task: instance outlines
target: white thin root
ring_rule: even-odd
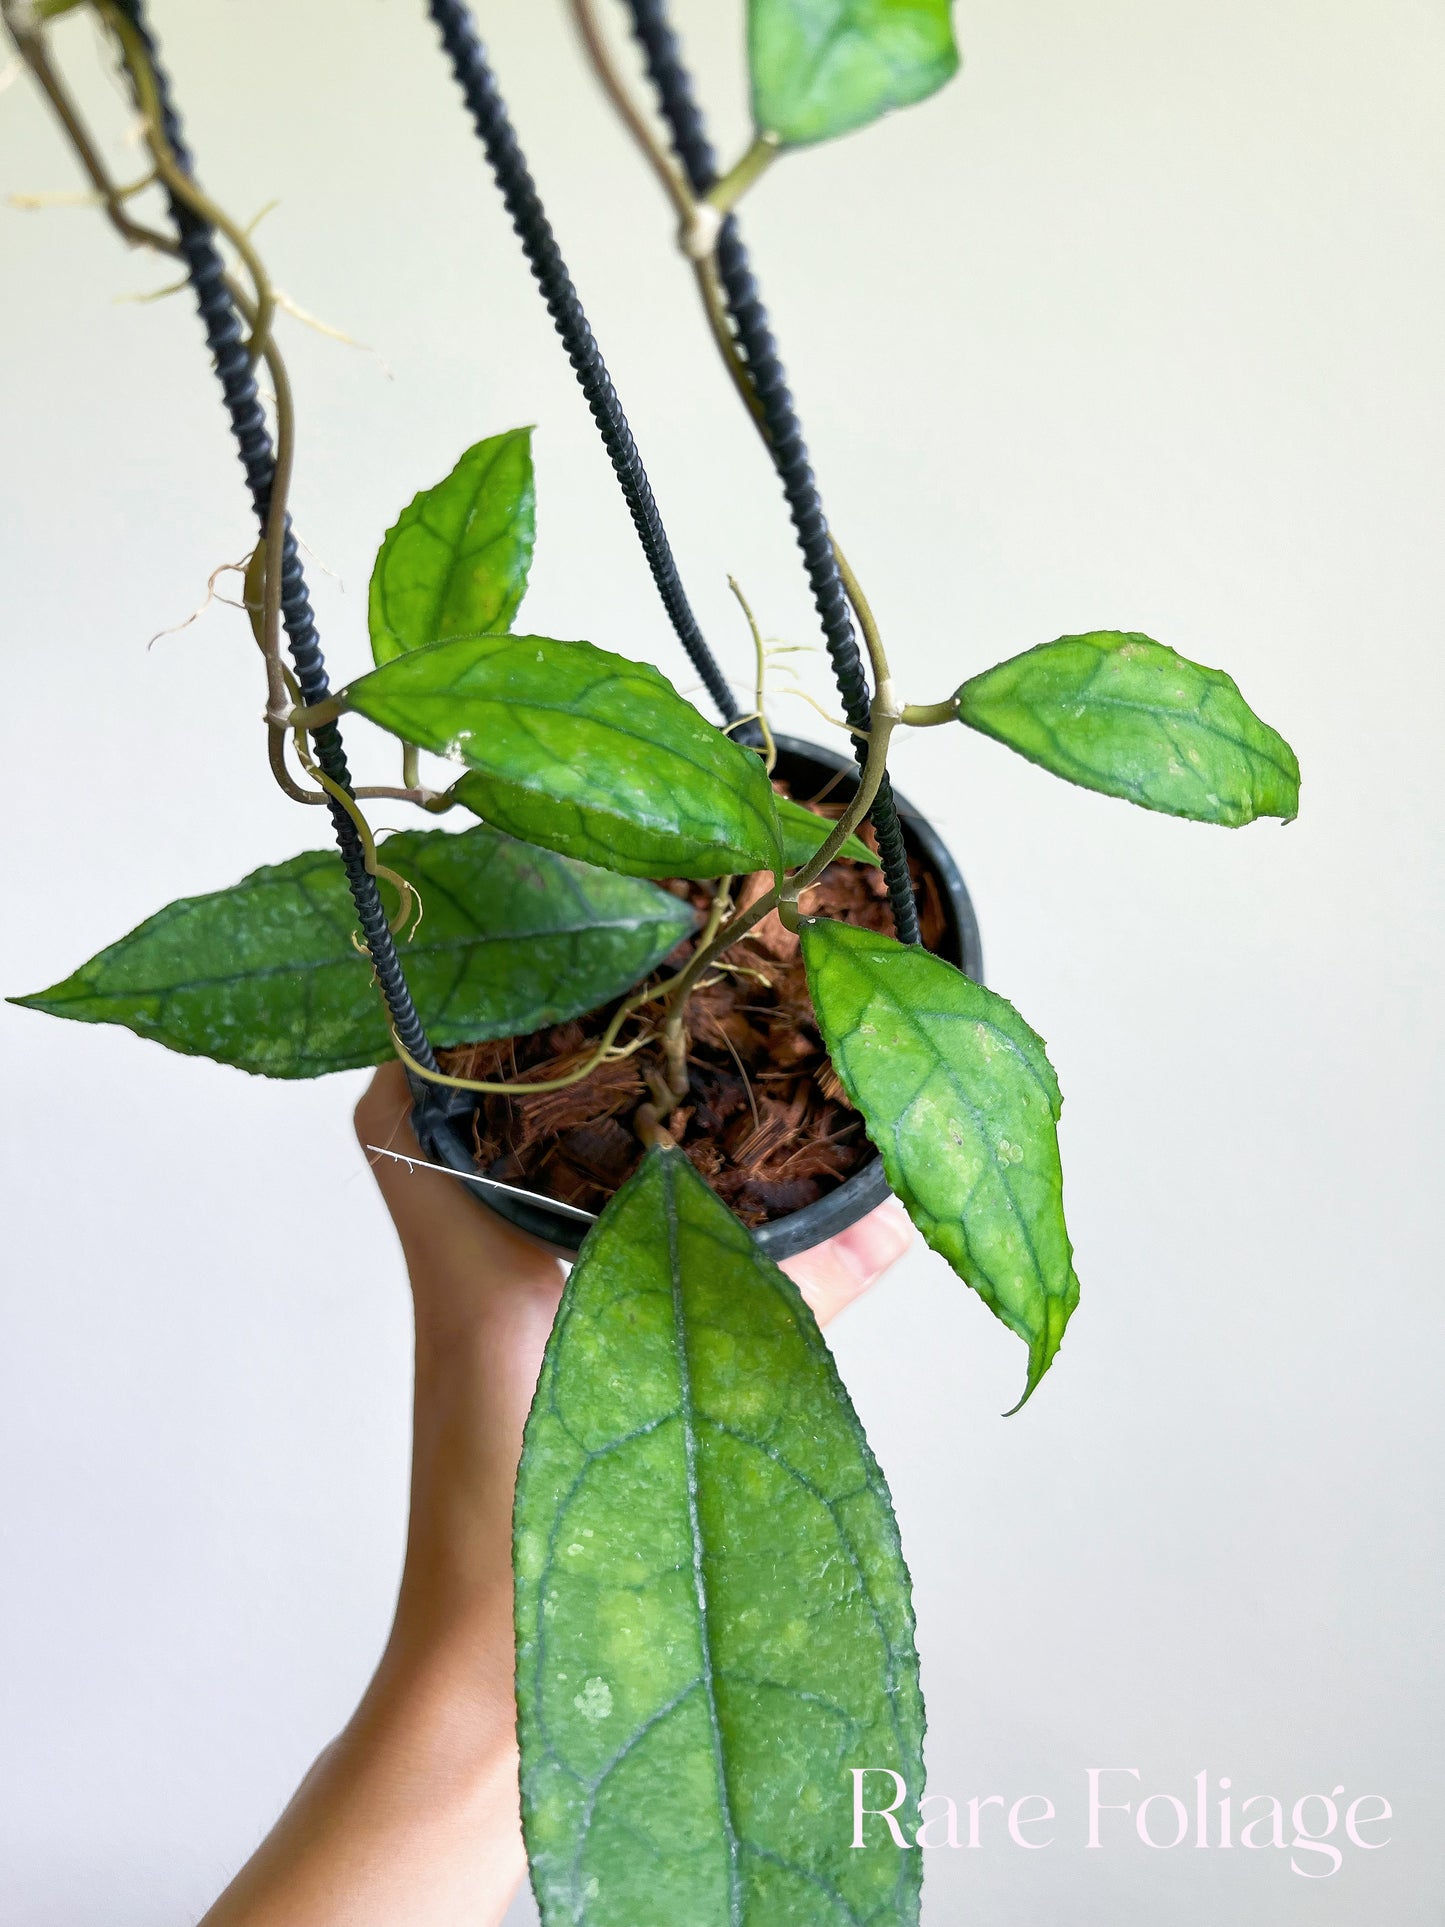
[[[253,236],[256,230],[268,215],[280,205],[279,199],[273,198],[262,206],[242,230],[248,239]]]
[[[852,736],[866,738],[866,732],[852,729],[845,718],[835,715],[829,711],[809,692],[800,686],[789,687],[784,685],[775,692],[780,696],[788,696],[800,699],[807,703],[830,725]]]
[[[314,315],[278,288],[275,292],[276,306],[293,318],[325,337],[358,350],[374,359],[388,380],[395,380],[394,372],[390,365],[377,349]]]
[[[151,637],[146,646],[148,650],[163,638],[180,633],[193,624],[215,601],[249,614],[248,606],[244,600],[238,600],[220,594],[216,587],[218,579],[226,573],[236,573],[244,577],[249,562],[220,564],[207,579],[207,593],[201,604],[179,623],[162,629]]]
[[[6,204],[14,210],[25,212],[38,212],[58,208],[80,207],[94,209],[106,206],[103,196],[96,192],[80,190],[58,190],[42,192],[10,192],[5,197]]]
[[[123,293],[112,297],[116,304],[150,305],[188,290],[189,282],[185,277],[152,290]]]

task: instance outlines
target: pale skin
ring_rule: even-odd
[[[415,1316],[414,1436],[409,1533],[395,1618],[383,1657],[351,1721],[314,1764],[271,1833],[204,1918],[202,1927],[498,1927],[526,1872],[518,1808],[511,1607],[510,1514],[523,1426],[563,1283],[563,1266],[481,1208],[449,1177],[376,1158],[372,1171],[396,1228],[410,1278]],[[824,1326],[861,1294],[903,1253],[912,1236],[903,1210],[891,1201],[847,1232],[785,1265]],[[355,1111],[359,1140],[420,1156],[407,1121],[408,1093],[400,1065],[380,1070]]]

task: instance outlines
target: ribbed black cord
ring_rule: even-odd
[[[730,216],[723,226],[716,259],[731,318],[761,408],[772,457],[789,506],[847,719],[855,729],[868,726],[869,692],[828,527],[800,425],[770,325],[735,217]],[[696,195],[706,194],[718,178],[717,160],[664,0],[628,0],[634,28],[678,158]],[[871,812],[887,881],[897,934],[906,943],[920,942],[917,913],[903,838],[890,783],[886,773]],[[861,765],[867,746],[855,739],[855,752]]]
[[[260,528],[265,533],[275,469],[273,446],[245,346],[242,323],[224,283],[225,268],[210,225],[172,196],[170,208]],[[398,1036],[409,1053],[430,1070],[437,1066],[404,977],[375,878],[366,870],[364,849],[351,817],[334,801],[329,808],[363,936]],[[298,684],[307,705],[329,696],[328,679],[297,546],[288,517],[283,548],[281,610]],[[194,170],[166,74],[144,16],[142,0],[117,0],[120,7],[144,42],[153,72],[166,138],[181,167],[190,175]],[[339,730],[331,723],[312,732],[318,764],[334,781],[350,790],[351,781]]]
[[[727,724],[735,722],[742,712],[702,634],[686,596],[639,451],[557,243],[467,6],[460,0],[429,0],[429,7],[526,256],[608,452],[657,587],[680,641]]]

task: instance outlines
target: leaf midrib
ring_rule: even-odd
[[[556,792],[490,765],[485,768],[468,762],[469,772],[569,806],[580,814],[601,817],[626,827],[666,836],[687,836],[699,846],[737,852],[737,841],[729,835],[708,837],[705,826],[680,828],[661,821],[647,823],[591,800]],[[488,698],[506,711],[509,719],[526,728],[539,749],[555,765],[567,766],[564,759],[542,742],[528,721],[530,712],[573,714],[559,705],[531,701],[514,703]],[[674,743],[667,744],[669,753],[720,788],[755,824],[764,822],[759,811],[727,782],[724,774],[682,753]],[[589,718],[595,725],[656,751],[657,741],[608,720]],[[681,819],[676,792],[669,784],[666,795]]]
[[[433,527],[427,520],[425,509],[418,513],[416,523],[448,550],[448,564],[443,578],[437,586],[427,613],[430,626],[438,626],[464,559],[474,562],[477,554],[511,536],[519,519],[520,505],[515,503],[504,526],[476,551],[465,552],[462,545],[480,497],[494,476],[504,453],[509,452],[520,430],[497,439],[471,492],[461,534],[454,540]],[[436,493],[436,488],[424,492],[424,499],[429,509]],[[500,609],[511,596],[511,584],[505,586]]]
[[[1292,778],[1293,772],[1258,744],[1230,734],[1227,730],[1208,720],[1197,710],[1182,710],[1140,699],[1089,693],[1084,700],[1090,708],[1134,711],[1158,720],[1162,726],[1166,723],[1191,727],[1252,757],[1256,757],[1281,774]],[[1258,719],[1260,730],[1278,734]],[[1197,776],[1200,772],[1190,771]]]
[[[677,1199],[669,1155],[661,1160],[668,1242],[668,1257],[679,1387],[679,1413],[685,1456],[689,1537],[692,1551],[693,1588],[698,1620],[702,1683],[707,1706],[718,1789],[719,1811],[727,1848],[729,1875],[729,1927],[742,1927],[742,1899],[739,1862],[740,1840],[732,1817],[717,1695],[703,1566],[704,1548],[697,1503],[697,1417],[694,1403],[682,1286]]]
[[[914,1013],[901,999],[891,998],[867,959],[856,966],[873,984],[873,997],[884,997],[890,1009],[898,1013],[933,1058],[936,1070],[941,1072],[973,1122],[974,1128],[999,1180],[1012,1217],[1023,1240],[1036,1280],[1046,1299],[1061,1295],[1051,1284],[1036,1249],[1027,1217],[1020,1205],[1008,1173],[1014,1168],[1003,1164],[989,1144],[989,1133],[980,1127],[983,1114],[958,1081],[927,1030],[916,1021]],[[1053,1103],[1047,1088],[1026,1054],[1004,1030],[986,1017],[976,1017],[961,1012],[948,1014],[950,1021],[982,1023],[1003,1042],[1045,1096],[1052,1121]],[[911,1102],[918,1101],[928,1081],[927,1075],[916,1087]],[[890,1126],[896,1154],[898,1150],[898,1121]],[[866,1110],[860,1103],[858,1107],[868,1122]],[[859,952],[853,954],[865,960],[868,953]]]
[[[677,1713],[705,1681],[694,1661],[667,1701],[644,1716],[596,1771],[584,1774],[565,1757],[550,1727],[543,1688],[549,1639],[547,1604],[554,1560],[572,1497],[594,1462],[636,1438],[676,1423],[686,1446],[690,1418],[695,1421],[700,1449],[691,1469],[707,1465],[706,1435],[715,1431],[767,1456],[827,1508],[876,1626],[886,1673],[887,1715],[903,1761],[911,1756],[898,1697],[898,1667],[911,1656],[911,1614],[906,1614],[895,1645],[842,1512],[845,1503],[871,1491],[887,1511],[887,1494],[856,1417],[849,1407],[849,1431],[864,1464],[864,1484],[832,1499],[773,1445],[700,1410],[694,1401],[688,1335],[697,1329],[691,1319],[678,1331],[683,1242],[699,1238],[735,1254],[742,1230],[731,1224],[735,1237],[725,1239],[715,1223],[700,1224],[682,1209],[676,1192],[690,1177],[677,1159],[672,1171],[658,1172],[658,1202],[665,1217],[655,1244],[668,1244],[669,1278],[665,1284],[658,1264],[652,1285],[624,1287],[628,1274],[609,1280],[605,1298],[591,1305],[590,1317],[603,1317],[638,1295],[670,1301],[677,1369],[668,1388],[668,1411],[655,1414],[634,1429],[590,1448],[563,1415],[558,1396],[564,1354],[556,1351],[577,1309],[576,1299],[565,1300],[549,1349],[549,1364],[528,1428],[538,1423],[539,1410],[578,1454],[574,1477],[560,1481],[567,1491],[549,1501],[544,1550],[527,1583],[535,1589],[523,1675],[533,1697],[523,1716],[535,1721],[537,1753],[523,1782],[523,1804],[531,1823],[543,1801],[546,1772],[563,1774],[585,1798],[568,1854],[559,1839],[545,1882],[559,1920],[582,1924],[590,1915],[581,1893],[581,1876],[597,1795],[623,1758],[633,1755],[640,1741]],[[721,1817],[736,1841],[739,1879],[745,1881],[750,1860],[788,1869],[826,1897],[837,1918],[853,1927],[880,1927],[885,1919],[917,1918],[907,1905],[911,1888],[907,1856],[901,1856],[892,1896],[875,1897],[862,1913],[813,1868],[799,1865],[782,1853],[738,1836],[725,1803]],[[827,1349],[789,1281],[773,1275],[766,1283],[782,1299],[797,1332],[816,1359],[828,1361]],[[685,1574],[691,1562],[696,1580],[700,1522],[693,1506],[697,1480],[688,1481],[690,1540],[667,1571]],[[729,1689],[748,1680],[746,1672],[721,1667],[711,1670],[710,1679]],[[704,1592],[699,1621],[699,1656],[711,1661]],[[781,1681],[752,1682],[803,1699],[821,1698]],[[725,1919],[709,1914],[719,1927],[742,1927],[735,1900]],[[895,1524],[890,1541],[893,1557],[900,1557]],[[835,1390],[841,1392],[836,1371],[827,1365]],[[725,1797],[727,1784],[720,1768],[718,1785]],[[839,1707],[830,1708],[845,1719],[855,1717]]]
[[[529,943],[553,937],[572,937],[596,931],[639,933],[653,922],[662,924],[669,920],[660,916],[655,919],[612,919],[549,927],[541,930],[468,936],[408,944],[400,951],[403,961],[439,955],[447,955],[500,942]],[[299,977],[345,964],[360,953],[339,951],[330,957],[218,975],[190,977],[170,984],[160,983],[145,987],[105,990],[93,983],[88,994],[115,997],[140,997],[269,980],[276,977]]]
[[[1286,762],[1281,762],[1263,746],[1234,735],[1204,717],[1200,709],[1182,710],[1141,698],[1113,695],[1096,690],[1099,678],[1117,658],[1117,652],[1104,651],[1079,687],[1079,699],[1093,709],[1120,709],[1145,715],[1160,723],[1187,724],[1250,757],[1254,757],[1293,783],[1298,773]],[[1059,750],[1077,758],[1078,752],[1061,743],[1056,727],[1044,722],[1045,709],[1060,717],[1064,711],[1065,699],[1052,693],[1031,699],[1017,684],[1004,700],[1018,705],[1039,720]],[[1220,688],[1212,674],[1180,657],[1188,672],[1206,677],[1206,692]],[[1265,738],[1285,743],[1279,733],[1257,716],[1252,718]],[[1240,704],[1253,716],[1243,696],[1229,678],[1229,687]],[[976,680],[979,688],[986,688],[989,672]],[[1190,770],[1190,774],[1203,781],[1199,771]]]
[[[529,711],[577,718],[576,702],[588,698],[613,683],[627,684],[636,680],[650,690],[652,686],[651,678],[635,672],[648,669],[649,665],[637,664],[618,670],[609,670],[586,683],[566,702],[550,702],[536,696],[515,697],[479,692],[470,699],[501,708],[513,719],[522,720]],[[712,746],[692,754],[693,744],[680,745],[674,741],[667,741],[666,747],[669,754],[718,786],[756,823],[762,826],[766,835],[772,826],[752,801],[728,782],[726,772],[718,769],[713,761],[699,759],[703,755],[711,756]],[[646,749],[656,752],[659,741],[609,717],[587,716],[579,719],[642,745]],[[455,687],[447,692],[419,692],[409,697],[410,704],[444,704],[456,694]],[[468,764],[477,774],[492,775],[498,780],[516,783],[517,787],[529,789],[533,787],[504,772]],[[676,693],[657,670],[652,673],[675,698]],[[540,748],[556,762],[565,760],[539,743]],[[578,803],[576,798],[563,798],[580,808],[595,809],[595,805]],[[512,639],[520,643],[531,642],[534,638],[519,637]],[[544,646],[548,638],[535,638]],[[610,814],[604,810],[598,810],[597,814]],[[621,818],[626,823],[633,819]],[[751,753],[742,749],[744,755]]]

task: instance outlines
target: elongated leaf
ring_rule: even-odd
[[[890,1183],[927,1241],[1030,1348],[1025,1401],[1055,1357],[1079,1294],[1062,1206],[1062,1177],[1056,1130],[1062,1099],[1042,1042],[1009,1003],[930,953],[840,922],[816,920],[802,926],[802,945],[814,1006],[832,1062],[884,1162]]]
[[[897,1815],[904,1825],[920,1790],[922,1722],[908,1578],[887,1491],[814,1320],[795,1290],[675,1150],[654,1150],[604,1211],[567,1286],[527,1428],[515,1510],[517,1677],[524,1827],[544,1927],[755,1927],[917,1923],[920,1850],[850,1849],[851,1767],[886,1766],[903,1776],[910,1798]]]
[[[350,941],[357,921],[339,855],[318,850],[256,871],[232,888],[172,903],[49,990],[12,1001],[80,1021],[117,1023],[175,1049],[275,1077],[300,1078],[382,1062],[393,1052],[368,963]],[[383,862],[413,883],[425,908],[421,924],[399,949],[418,1008],[433,1044],[444,1045],[521,1033],[594,1009],[644,977],[694,924],[690,908],[654,886],[589,868],[478,827],[458,835],[440,831],[399,833],[382,844]]]
[[[789,798],[775,795],[774,801],[782,832],[784,867],[791,869],[806,863],[815,853],[833,827],[831,822]],[[483,784],[468,775],[458,786],[458,799],[482,814],[489,792]],[[856,836],[850,836],[840,850],[839,857],[879,867],[879,858]],[[716,873],[711,867],[680,870],[671,874],[705,878]],[[703,861],[711,864],[710,852]]]
[[[775,801],[783,836],[784,866],[790,869],[801,866],[811,858],[836,825],[827,818],[819,815],[792,799],[778,796]],[[878,867],[880,859],[855,835],[850,835],[839,852],[840,857]]]
[[[1292,820],[1298,812],[1300,769],[1289,743],[1254,714],[1227,673],[1199,665],[1141,634],[1105,631],[1058,639],[1004,662],[964,684],[957,694],[960,720],[1074,783],[1168,814],[1229,826],[1240,826],[1266,815]]]
[[[464,761],[472,772],[458,792],[469,809],[509,834],[591,863],[638,876],[706,877],[772,868],[779,860],[779,834],[773,794],[760,758],[709,726],[656,669],[586,644],[541,638],[482,636],[443,642],[406,655],[351,684],[342,693],[343,703],[408,741]]]
[[[959,57],[951,22],[951,0],[749,0],[749,55],[754,119],[759,132],[770,133],[788,145],[810,144],[861,127],[890,110],[922,100],[946,83],[958,69]]]
[[[378,553],[371,580],[368,611],[373,657],[378,664],[445,637],[508,630],[525,592],[535,534],[535,499],[530,429],[521,429],[484,439],[466,452],[443,481],[419,493],[387,534]]]

